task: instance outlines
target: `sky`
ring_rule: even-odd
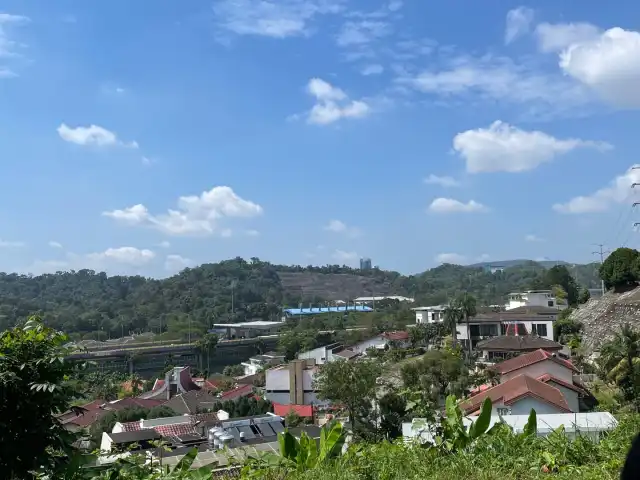
[[[86,268],[110,273],[166,277],[187,267],[239,256],[286,264],[358,264],[359,257],[369,257],[379,267],[413,274],[446,262],[464,264],[520,258],[592,262],[597,248],[639,247],[633,183],[640,183],[640,169],[634,170],[640,148],[640,5],[633,1],[587,2],[541,0],[533,3],[449,1],[245,0],[130,2],[3,0],[0,9],[0,271],[36,274]]]

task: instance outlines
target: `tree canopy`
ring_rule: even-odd
[[[640,278],[640,254],[637,250],[629,248],[618,248],[611,253],[602,264],[599,269],[600,275],[607,288],[613,288],[617,289],[629,286],[635,286]]]

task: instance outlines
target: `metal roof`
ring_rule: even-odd
[[[318,307],[304,308],[294,308],[284,309],[284,312],[290,315],[311,315],[327,313],[336,313],[349,311],[364,312],[371,312],[374,310],[371,307],[358,305],[356,306],[349,305],[351,306]]]

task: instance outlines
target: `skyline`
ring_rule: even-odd
[[[396,0],[369,3],[341,0],[217,0],[179,5],[163,2],[151,8],[118,0],[104,5],[86,5],[70,0],[46,4],[32,0],[8,0],[0,12],[0,174],[5,181],[0,192],[0,271],[34,274],[84,268],[157,277],[171,276],[182,268],[237,257],[257,257],[278,264],[346,264],[356,268],[361,257],[372,258],[375,266],[408,274],[420,272],[444,262],[466,264],[520,258],[587,263],[595,261],[592,244],[638,247],[632,183],[640,183],[640,169],[634,169],[640,144],[630,129],[640,110],[640,22],[631,20],[640,8],[630,1],[618,1],[614,10],[565,2],[507,2],[499,6],[480,6],[457,0],[442,6]]]

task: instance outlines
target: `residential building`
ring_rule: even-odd
[[[174,396],[179,394],[188,392],[192,390],[199,390],[200,388],[193,380],[191,376],[189,367],[176,367],[166,372],[164,380],[157,378],[151,391],[144,393],[138,397],[145,399],[160,399],[169,400]]]
[[[180,394],[175,396],[163,404],[164,405],[172,409],[176,414],[187,415],[196,414],[205,411],[211,411],[216,403],[221,401],[218,395],[214,394],[212,390],[201,389],[203,390],[195,390]]]
[[[334,356],[334,352],[340,351],[344,349],[344,345],[338,342],[337,343],[333,343],[310,350],[298,353],[297,358],[301,360],[314,360],[316,365],[320,365],[335,360]]]
[[[568,305],[557,299],[551,290],[531,290],[523,292],[516,292],[508,294],[508,302],[505,306],[506,310],[509,310],[521,307],[543,306],[560,310],[566,309]]]
[[[372,262],[370,258],[361,258],[360,261],[360,270],[371,270],[372,268]]]
[[[304,419],[308,419],[313,420],[314,416],[314,409],[313,405],[284,405],[277,403],[273,403],[274,410],[274,414],[280,416],[284,418],[285,417],[292,412],[296,414],[300,417]]]
[[[460,406],[467,415],[477,415],[485,399],[490,397],[493,408],[493,413],[499,415],[528,415],[532,409],[541,414],[570,413],[572,411],[565,397],[559,389],[549,384],[523,374],[521,374],[496,386],[487,389],[462,402]]]
[[[437,305],[433,306],[420,307],[412,308],[416,315],[416,324],[429,323],[437,323],[443,321],[444,313],[445,309],[449,306],[445,305]]]
[[[328,403],[317,398],[317,393],[313,386],[313,382],[314,376],[317,371],[316,362],[312,359],[300,359],[292,361],[288,364],[275,367],[266,371],[266,375],[265,398],[272,402],[287,405],[319,405]]]
[[[357,312],[371,312],[375,311],[371,307],[364,305],[346,305],[342,306],[317,307],[301,308],[289,308],[283,310],[284,315],[282,318],[283,323],[288,318],[293,318],[305,316],[315,316],[323,314]]]
[[[164,400],[145,399],[134,397],[128,397],[121,399],[107,402],[103,400],[96,400],[64,413],[57,418],[68,431],[78,432],[87,429],[108,413],[118,411],[129,408],[143,408],[150,409],[159,405],[163,404]]]
[[[248,362],[242,362],[241,364],[244,368],[244,375],[254,375],[256,374],[266,367],[276,365],[285,362],[285,356],[278,354],[274,352],[268,352],[261,355],[257,355],[250,358]]]
[[[474,347],[480,352],[480,361],[484,363],[492,363],[499,362],[509,357],[542,349],[551,352],[560,352],[565,347],[561,344],[553,341],[546,338],[532,335],[503,335],[505,336],[492,337],[478,342]]]
[[[144,430],[117,432],[103,432],[101,440],[100,450],[107,453],[114,452],[136,451],[153,448],[152,441],[160,440],[163,437],[153,429],[146,429]]]
[[[164,437],[180,435],[201,433],[204,427],[218,425],[220,421],[215,413],[201,413],[203,414],[187,415],[150,419],[145,419],[129,422],[116,422],[112,430],[112,433],[130,432],[142,430],[151,430]]]
[[[579,413],[537,414],[537,436],[545,437],[556,431],[560,426],[564,426],[564,433],[570,440],[580,436],[587,436],[593,441],[597,441],[604,435],[618,426],[618,421],[610,412],[589,412]],[[436,426],[428,423],[425,419],[415,418],[410,422],[405,422],[402,426],[403,436],[406,442],[418,439],[422,442],[434,443],[436,432]],[[510,415],[504,416],[492,415],[488,429],[497,423],[502,422],[510,426],[513,432],[517,434],[522,434],[528,421],[529,415]],[[463,417],[463,424],[468,428],[474,419]]]

